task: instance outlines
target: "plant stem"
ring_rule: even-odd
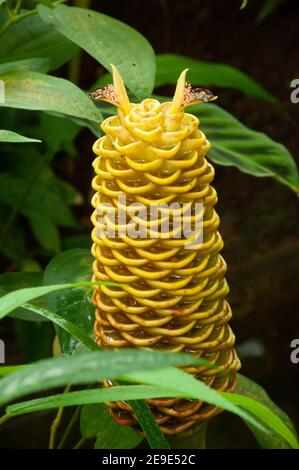
[[[51,425],[49,443],[49,449],[54,449],[56,434],[61,422],[62,417],[64,409],[64,407],[59,407],[56,415]],[[63,394],[64,393],[70,392],[69,391],[71,387],[69,384],[64,390]]]
[[[81,438],[73,448],[74,449],[78,449],[84,444],[86,440],[85,438]]]
[[[14,14],[18,14],[20,10],[22,2],[22,0],[17,0],[16,4],[13,10]]]
[[[9,419],[13,417],[13,415],[8,414],[4,414],[0,419],[0,426],[7,422]]]
[[[9,27],[27,17],[35,15],[38,11],[37,8],[30,10],[25,11],[24,13],[18,14],[21,5],[21,1],[18,0],[17,4],[16,5],[15,10],[11,11],[7,5],[5,4],[8,16],[8,19],[0,29],[0,35],[4,34],[7,30]],[[53,1],[53,6],[57,5],[58,4],[65,3],[66,0],[58,0],[54,2]]]
[[[72,430],[80,415],[81,407],[82,406],[78,406],[73,414],[71,418],[57,447],[57,449],[63,449],[68,438]]]

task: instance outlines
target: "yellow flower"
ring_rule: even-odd
[[[95,280],[109,280],[121,283],[120,287],[100,286],[94,289],[93,301],[96,307],[95,333],[98,343],[108,348],[120,348],[133,347],[176,352],[180,351],[191,352],[217,366],[211,369],[203,366],[184,369],[213,388],[220,390],[233,390],[235,386],[235,375],[241,364],[233,347],[235,339],[228,323],[231,317],[231,310],[225,298],[229,290],[225,278],[226,264],[220,254],[223,244],[218,228],[220,219],[214,209],[217,199],[216,191],[210,184],[214,176],[214,169],[205,157],[210,147],[205,135],[200,131],[198,118],[185,112],[185,107],[195,102],[210,101],[215,98],[207,90],[195,89],[185,82],[186,70],[179,77],[173,101],[162,103],[155,99],[146,99],[139,103],[130,103],[122,80],[117,70],[113,67],[114,84],[90,94],[95,99],[103,99],[117,106],[117,115],[108,118],[100,125],[105,135],[95,142],[93,150],[97,156],[93,164],[96,174],[92,185],[95,191],[92,204],[95,209],[92,218],[94,229],[92,233],[94,262],[93,269]],[[148,400],[162,431],[168,435],[183,431],[221,411],[216,407],[194,400],[170,398]],[[128,403],[110,403],[111,412],[119,424],[137,425]],[[105,386],[111,386],[111,382],[105,382]],[[141,210],[146,209],[145,217]]]

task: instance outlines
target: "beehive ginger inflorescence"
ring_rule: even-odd
[[[210,146],[205,136],[199,129],[198,117],[185,112],[185,107],[196,102],[209,101],[214,98],[207,90],[195,89],[185,82],[186,70],[182,72],[172,101],[160,103],[157,99],[146,99],[136,104],[129,101],[123,82],[117,70],[113,67],[114,84],[91,93],[92,98],[108,101],[117,107],[117,115],[105,119],[101,125],[104,135],[94,143],[93,150],[96,155],[93,165],[96,173],[92,185],[95,192],[92,200],[94,229],[92,233],[93,274],[93,280],[117,281],[121,286],[98,286],[94,287],[93,302],[96,308],[95,333],[97,342],[106,348],[135,348],[174,352],[186,351],[206,359],[217,367],[195,366],[184,368],[189,373],[217,390],[234,390],[236,383],[235,375],[241,365],[234,349],[235,338],[228,324],[232,314],[226,298],[228,287],[225,279],[226,265],[220,253],[223,243],[218,231],[219,217],[214,209],[217,199],[216,191],[211,185],[214,175],[214,168],[205,158]],[[147,399],[162,431],[167,434],[174,434],[188,429],[198,422],[208,419],[219,412],[218,408],[199,401],[177,398]],[[138,426],[128,403],[109,403],[111,413],[119,424]],[[135,205],[149,210],[155,207],[160,208],[153,217],[142,217],[133,209]],[[133,222],[139,226],[139,237],[126,230]],[[184,214],[180,228],[174,222],[174,216]],[[182,234],[182,225],[188,225],[189,231]],[[114,385],[106,380],[105,387]],[[197,223],[200,219],[200,230]]]

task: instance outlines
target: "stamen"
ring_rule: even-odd
[[[95,101],[106,101],[116,106],[118,106],[118,102],[116,96],[114,87],[111,83],[107,85],[99,88],[89,93],[88,96]]]
[[[184,104],[185,106],[197,103],[204,102],[206,103],[214,100],[217,99],[217,96],[214,96],[212,92],[210,90],[201,88],[192,88],[192,87],[191,83],[187,82],[186,82],[185,86],[184,95]]]

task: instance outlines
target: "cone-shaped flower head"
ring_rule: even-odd
[[[215,97],[208,90],[193,88],[186,81],[186,69],[180,75],[172,101],[160,103],[157,99],[148,98],[139,103],[131,103],[119,72],[112,65],[113,83],[90,94],[92,98],[108,101],[117,107],[117,115],[106,118],[101,126],[105,135],[95,142],[93,149],[97,157],[93,163],[96,174],[92,184],[95,192],[92,202],[95,210],[91,218],[95,228],[92,233],[94,262],[93,269],[95,280],[113,281],[122,284],[118,286],[95,286],[93,300],[96,309],[95,332],[97,342],[107,348],[122,348],[133,347],[175,352],[187,351],[207,360],[216,367],[199,366],[185,367],[186,371],[213,388],[220,390],[233,390],[235,386],[235,375],[240,366],[234,347],[235,338],[228,324],[231,317],[231,310],[226,300],[228,288],[225,278],[226,264],[220,253],[223,243],[218,230],[219,218],[214,209],[217,199],[216,191],[211,185],[214,175],[214,168],[205,158],[210,146],[205,136],[199,129],[199,121],[197,117],[184,111],[189,104],[212,101]],[[194,400],[170,398],[148,400],[162,431],[168,434],[181,432],[219,412],[219,408]],[[138,426],[128,403],[110,403],[111,412],[118,423]],[[113,385],[108,380],[104,386]]]

